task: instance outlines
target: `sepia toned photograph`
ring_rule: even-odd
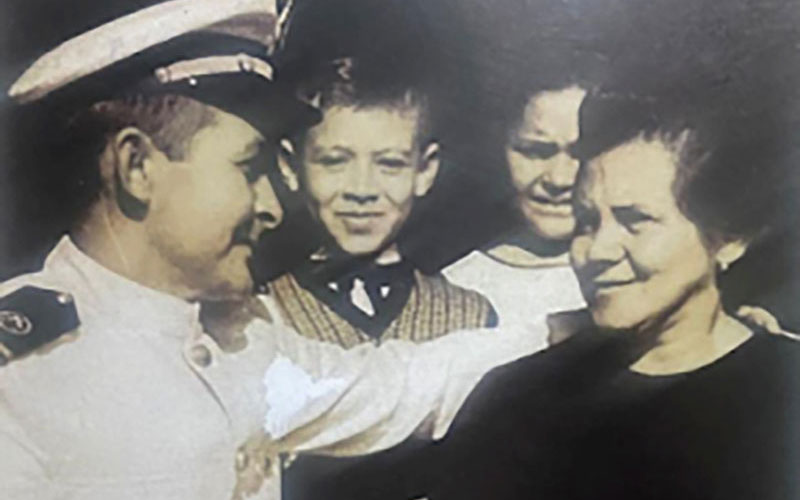
[[[0,500],[800,500],[800,4],[795,0],[80,0],[5,0],[0,12]]]

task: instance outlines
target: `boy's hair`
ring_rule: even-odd
[[[358,109],[366,109],[380,107],[398,110],[415,110],[418,114],[417,140],[419,145],[423,146],[434,139],[430,99],[428,93],[419,85],[406,78],[397,78],[395,74],[382,68],[373,68],[361,66],[351,58],[341,58],[324,65],[318,75],[298,85],[301,98],[314,104],[324,111],[333,107],[352,107]],[[305,133],[301,133],[294,137],[295,143],[301,148]]]

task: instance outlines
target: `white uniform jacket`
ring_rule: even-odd
[[[307,450],[360,454],[390,446],[423,428],[441,436],[461,403],[482,375],[492,367],[540,349],[539,335],[512,331],[463,331],[422,345],[390,340],[378,348],[368,343],[350,350],[302,338],[290,330],[258,320],[246,327],[247,347],[234,353],[224,352],[201,328],[198,319],[199,306],[138,285],[98,265],[65,237],[49,255],[42,272],[17,278],[0,286],[1,296],[27,284],[72,293],[81,322],[77,331],[0,369],[0,498],[11,500],[227,499],[233,497],[280,498],[279,453]],[[266,449],[267,456],[259,459],[262,477],[247,484],[254,455],[246,454],[248,446]]]

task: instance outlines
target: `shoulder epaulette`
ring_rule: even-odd
[[[72,296],[66,293],[29,286],[25,286],[0,299],[0,367],[13,359],[29,353],[57,339],[66,333],[75,330],[80,323]]]

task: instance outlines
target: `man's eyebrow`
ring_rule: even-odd
[[[259,155],[264,149],[265,139],[259,138],[250,141],[243,147],[238,156],[245,157],[253,157]]]

